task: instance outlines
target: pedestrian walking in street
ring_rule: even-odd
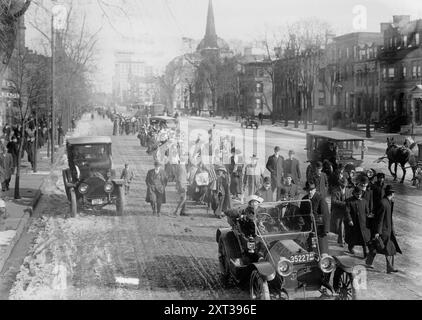
[[[337,244],[343,247],[345,242],[344,239],[344,222],[346,207],[346,200],[352,197],[352,191],[347,187],[348,183],[347,179],[343,178],[339,180],[339,186],[334,189],[331,198],[331,232],[338,235],[337,240]]]
[[[259,158],[254,154],[251,158],[251,163],[246,166],[245,169],[243,181],[243,189],[246,193],[246,197],[253,195],[258,191],[261,186],[263,181],[264,175],[264,171],[262,167],[258,163]]]
[[[127,163],[126,162],[124,168],[122,171],[120,179],[123,179],[124,181],[125,191],[125,195],[128,195],[130,190],[130,185],[135,176],[132,170],[129,169],[129,164]]]
[[[164,171],[161,167],[161,163],[155,160],[154,165],[154,169],[150,170],[147,174],[146,180],[147,189],[146,202],[150,203],[154,214],[160,216],[161,210],[161,206],[166,203],[166,196],[165,189],[167,185],[167,178]]]
[[[268,160],[266,166],[267,170],[271,173],[271,178],[272,188],[273,192],[276,192],[274,198],[277,199],[279,198],[280,191],[282,187],[284,175],[284,159],[280,154],[280,147],[276,146],[274,149],[274,154],[268,158]]]
[[[230,182],[230,192],[234,198],[235,199],[240,200],[239,195],[243,194],[242,193],[242,178],[243,166],[240,162],[240,159],[237,153],[235,148],[232,148],[231,150],[230,165],[228,166],[228,170],[231,177]]]
[[[324,199],[327,197],[328,193],[328,179],[327,175],[323,172],[322,173],[323,166],[322,164],[319,160],[315,165],[315,170],[310,180],[314,182],[316,186],[318,192]]]
[[[376,215],[375,236],[375,240],[380,242],[383,244],[376,246],[372,246],[365,264],[370,268],[373,268],[373,262],[377,253],[384,254],[386,258],[386,265],[387,273],[398,272],[398,270],[394,268],[394,258],[397,253],[403,254],[399,246],[394,232],[393,221],[394,198],[395,192],[389,184],[385,189],[385,194],[378,209]]]
[[[2,190],[3,192],[9,190],[9,186],[10,184],[11,178],[14,172],[13,157],[7,148],[3,150],[3,154],[1,155],[0,164],[2,168],[0,169],[2,173],[0,173]]]
[[[376,176],[376,180],[372,186],[372,196],[374,208],[379,208],[378,207],[380,206],[382,200],[383,200],[385,193],[385,175],[386,174],[378,172]],[[377,211],[374,209],[374,215]]]
[[[301,181],[301,174],[299,162],[294,156],[295,154],[294,150],[290,150],[288,154],[288,159],[284,159],[284,175],[290,174],[294,184],[295,184],[300,187]]]
[[[368,205],[368,209],[369,211],[367,215],[367,227],[371,230],[373,230],[374,219],[373,208],[373,194],[371,189],[369,189],[369,179],[366,174],[361,174],[358,178],[356,182],[356,186],[361,190],[362,190],[362,198],[365,199]]]
[[[186,216],[186,211],[185,213],[186,208],[187,192],[187,172],[185,163],[181,161],[176,167],[175,171],[176,183],[176,189],[179,199],[177,206],[173,214],[176,216]]]
[[[262,127],[263,123],[264,116],[262,112],[261,111],[258,115],[258,120],[259,118],[260,124]]]
[[[359,187],[355,187],[353,191],[353,196],[346,200],[345,223],[345,240],[348,245],[348,249],[351,254],[355,254],[354,247],[358,245],[362,246],[364,258],[366,258],[367,254],[367,247],[368,243],[371,239],[371,235],[370,230],[367,225],[367,218],[369,211],[368,203],[363,197],[363,191]]]
[[[284,181],[283,187],[282,187],[285,191],[285,196],[286,196],[288,200],[299,200],[300,192],[299,187],[296,183],[295,185],[292,174],[288,173]],[[279,194],[279,199],[277,199],[277,201],[280,200],[280,196]]]
[[[306,182],[305,188],[302,189],[308,193],[301,200],[310,200],[312,206],[311,207],[308,201],[301,202],[300,211],[302,216],[309,216],[311,211],[313,213],[315,218],[317,227],[318,241],[321,254],[326,255],[328,254],[328,238],[327,236],[330,230],[330,218],[328,205],[326,201],[317,190],[314,182]],[[312,223],[310,219],[304,223],[309,224],[305,228],[305,230],[310,230]]]
[[[232,206],[230,193],[229,188],[229,183],[228,172],[224,166],[219,166],[216,168],[217,178],[215,182],[215,187],[212,191],[211,206],[213,210],[216,217],[221,218],[223,217],[223,212],[230,210]]]
[[[263,185],[256,193],[257,196],[263,199],[263,202],[274,202],[274,194],[271,188],[271,182],[270,177],[265,177],[263,183]]]

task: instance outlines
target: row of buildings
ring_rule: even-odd
[[[380,24],[380,32],[356,32],[339,36],[327,35],[326,40],[320,47],[299,54],[289,54],[287,49],[275,48],[273,57],[269,57],[266,50],[247,47],[241,55],[235,55],[230,49],[227,43],[216,35],[212,1],[209,4],[205,36],[198,46],[195,52],[175,58],[171,63],[179,61],[184,74],[178,78],[174,86],[173,100],[167,103],[169,109],[180,109],[190,113],[212,110],[214,114],[262,114],[281,120],[312,120],[323,124],[329,121],[338,126],[355,126],[369,121],[373,124],[384,127],[387,132],[398,131],[407,125],[422,126],[422,20],[411,21],[410,16],[393,16],[393,22]],[[198,87],[198,63],[214,55],[221,61],[236,59],[236,63],[233,94],[227,94],[227,90],[216,98],[212,99],[211,88]],[[298,58],[304,64],[312,65],[313,70],[297,71]],[[298,73],[309,73],[307,82],[299,77]]]

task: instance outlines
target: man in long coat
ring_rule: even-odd
[[[230,163],[227,167],[231,178],[230,181],[230,192],[234,197],[235,199],[239,199],[239,195],[242,194],[242,177],[243,165],[239,163],[240,160],[238,155],[236,153],[236,149],[232,148],[231,152]]]
[[[148,171],[146,179],[147,190],[146,201],[150,203],[153,211],[154,216],[156,214],[160,216],[161,209],[161,205],[166,203],[166,195],[165,190],[167,183],[167,179],[166,175],[164,171],[161,167],[161,163],[155,160],[154,165],[154,169]]]
[[[372,186],[372,192],[374,208],[380,207],[379,206],[385,195],[384,190],[385,192],[385,174],[383,173],[377,173],[376,178],[376,180]]]
[[[214,213],[217,217],[222,218],[223,214],[222,213],[232,208],[232,206],[229,188],[229,183],[228,172],[224,166],[220,166],[216,168],[217,177],[216,184],[216,188],[213,192],[211,203],[214,211]]]
[[[395,192],[390,185],[385,188],[385,194],[376,212],[375,237],[376,239],[381,238],[385,248],[378,253],[384,254],[386,258],[387,273],[398,272],[398,270],[394,268],[394,256],[398,253],[403,254],[397,242],[393,226],[393,218],[392,218],[394,203],[393,201]],[[366,263],[369,268],[373,268],[372,265],[377,252],[376,248],[371,248],[371,250],[366,261]]]
[[[275,198],[278,199],[279,197],[280,190],[282,189],[283,180],[284,176],[284,159],[280,154],[280,146],[279,148],[278,146],[274,148],[274,154],[268,158],[268,160],[266,166],[267,170],[271,173],[271,180],[272,188],[273,192],[277,192]]]
[[[306,182],[306,185],[304,189],[302,189],[308,193],[301,200],[310,200],[312,205],[312,210],[316,220],[319,247],[322,254],[328,254],[328,240],[327,236],[329,232],[330,222],[330,218],[328,205],[325,199],[318,193],[316,189],[316,185],[312,182]],[[311,209],[308,201],[301,203],[300,208],[301,215],[304,216],[309,215]],[[307,221],[309,225],[310,220]]]
[[[246,196],[250,196],[255,195],[255,194],[262,184],[264,175],[264,171],[258,163],[258,159],[255,154],[251,158],[251,163],[246,166],[244,172],[244,176],[243,180],[244,190],[247,192]]]
[[[288,156],[289,154],[289,158],[284,160],[284,175],[290,174],[294,184],[299,185],[300,185],[301,181],[301,174],[300,169],[299,162],[295,157],[294,159],[295,152],[292,150],[290,150]]]
[[[315,171],[311,180],[315,183],[317,190],[321,196],[325,199],[327,197],[328,193],[328,179],[327,175],[323,172],[322,171],[323,167],[322,163],[318,161],[315,165]]]
[[[355,187],[353,191],[353,196],[346,200],[346,209],[344,223],[345,221],[345,240],[348,245],[349,252],[355,255],[354,246],[358,245],[362,246],[363,250],[364,257],[368,256],[367,255],[367,245],[370,240],[371,236],[369,228],[367,226],[367,217],[369,213],[369,209],[367,201],[363,197],[363,192],[359,187]]]
[[[334,190],[331,197],[331,231],[338,235],[337,242],[340,246],[344,247],[344,222],[346,207],[346,200],[352,197],[352,191],[347,187],[348,183],[347,179],[343,178],[339,180],[339,186],[336,188]]]
[[[285,194],[288,200],[299,200],[300,193],[298,185],[294,183],[293,177],[290,173],[286,175],[285,181],[283,185],[283,189],[285,190]]]

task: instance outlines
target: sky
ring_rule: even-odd
[[[97,90],[110,92],[114,63],[114,51],[119,50],[130,50],[138,53],[139,58],[154,66],[158,73],[173,58],[181,54],[183,36],[200,41],[204,34],[208,4],[208,0],[73,0],[75,9],[79,17],[86,13],[89,28],[93,33],[103,26],[98,36],[97,72],[95,79]],[[264,38],[264,34],[274,34],[288,24],[300,19],[317,18],[328,23],[337,35],[358,31],[379,32],[381,22],[392,22],[392,15],[411,15],[412,20],[422,18],[422,0],[265,0],[213,0],[216,28],[218,36],[226,40],[256,41]],[[40,33],[27,24],[27,43],[30,48],[39,48]],[[29,21],[39,18],[40,10],[33,4],[27,16]],[[36,0],[47,7],[51,5],[48,0]],[[357,19],[366,13],[367,19]],[[61,0],[66,4],[67,0]],[[357,25],[359,21],[364,22]]]

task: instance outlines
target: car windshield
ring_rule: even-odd
[[[73,156],[76,161],[85,160],[104,159],[108,157],[109,155],[108,151],[108,147],[105,145],[94,144],[92,145],[82,145],[74,146],[73,152]]]
[[[255,221],[258,233],[263,236],[268,235],[299,233],[304,233],[312,231],[311,206],[302,206],[298,203],[286,202],[282,202],[272,207],[266,208],[259,208]]]

